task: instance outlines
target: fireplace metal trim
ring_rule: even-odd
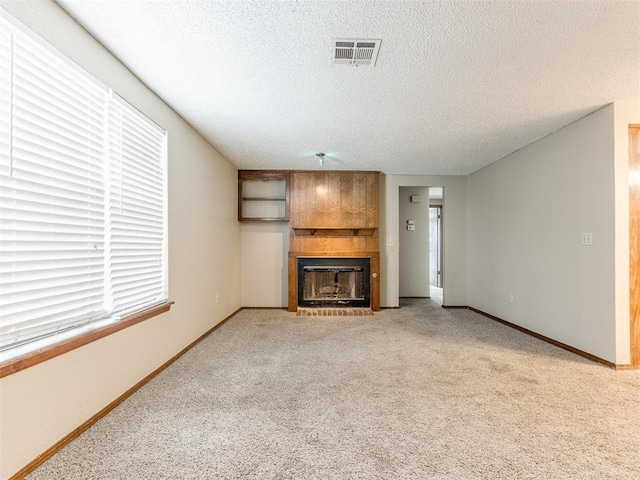
[[[298,307],[328,307],[332,308],[341,307],[354,307],[371,308],[371,282],[370,278],[371,266],[371,258],[365,257],[297,257],[298,289]],[[342,299],[338,298],[304,299],[304,279],[305,269],[308,271],[359,271],[363,272],[363,299],[356,298]]]

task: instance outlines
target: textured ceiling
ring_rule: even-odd
[[[400,1],[295,1],[273,0],[245,1],[179,0],[58,0],[59,4],[239,168],[378,170],[396,174],[469,174],[611,102],[640,99],[640,1]],[[374,68],[330,65],[331,38],[360,38],[383,39]],[[328,152],[324,168],[320,166],[314,152]]]

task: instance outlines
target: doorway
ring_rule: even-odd
[[[442,288],[442,205],[436,205],[429,208],[429,245],[430,267],[430,287]]]
[[[442,225],[443,213],[443,195],[444,191],[442,187],[431,187],[429,190],[429,248],[430,282],[430,295],[433,300],[439,304],[443,304],[443,230]]]
[[[443,196],[443,188],[424,186],[404,187],[400,186],[399,192],[399,298],[425,298],[442,306],[443,300],[443,267],[442,263],[443,239],[442,220]]]

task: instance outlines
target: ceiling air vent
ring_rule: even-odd
[[[374,66],[376,61],[381,40],[347,39],[332,39],[333,47],[332,65]]]

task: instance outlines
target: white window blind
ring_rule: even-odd
[[[0,351],[98,321],[110,320],[166,300],[166,133],[99,82],[71,62],[0,17],[0,196]]]
[[[166,134],[119,99],[112,98],[109,108],[110,173],[109,178],[111,183],[109,205],[111,233],[110,250],[110,309],[117,312],[133,308],[140,304],[147,304],[162,296],[166,288],[164,270],[164,221],[166,208],[164,204],[164,155]]]
[[[12,38],[9,29],[0,28],[0,175],[9,175],[9,160],[11,121],[11,56]]]

